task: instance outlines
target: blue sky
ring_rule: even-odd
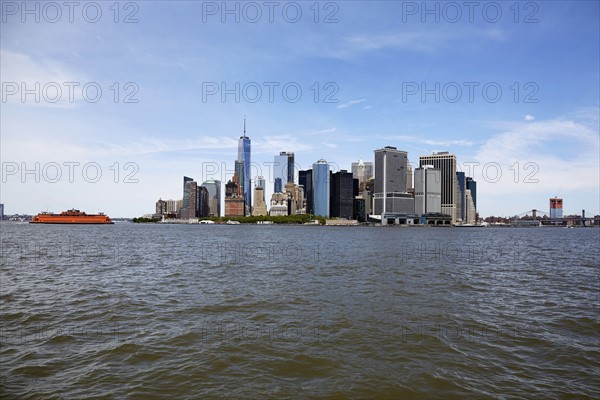
[[[120,2],[118,17],[112,2],[80,2],[70,22],[69,10],[59,2],[61,16],[46,2],[39,3],[39,23],[22,9],[22,2],[3,2],[0,38],[2,94],[0,131],[3,178],[0,196],[7,213],[67,210],[72,207],[130,217],[152,212],[157,199],[181,198],[183,174],[201,181],[208,177],[229,178],[237,152],[237,143],[246,117],[256,171],[269,178],[269,164],[280,151],[295,151],[297,164],[305,169],[321,157],[333,163],[335,169],[350,169],[351,161],[373,159],[373,150],[390,144],[408,152],[411,163],[436,150],[455,153],[463,171],[470,165],[478,185],[478,208],[481,215],[516,215],[536,207],[546,211],[550,196],[564,197],[565,213],[600,214],[599,80],[600,14],[598,1],[480,2],[471,10],[461,2],[426,2],[427,14],[421,2],[365,1],[319,2],[275,2],[271,22],[266,2],[226,2],[226,8],[239,10],[239,16],[224,13],[224,2]],[[234,92],[239,83],[239,102],[232,92],[221,98],[221,85]],[[31,93],[22,98],[22,87],[34,92],[38,82],[39,103]],[[34,170],[39,162],[39,183],[35,172],[22,176],[23,167]],[[67,82],[73,82],[73,98],[69,99]],[[66,163],[75,163],[72,178]],[[103,92],[96,103],[95,87]],[[96,3],[103,14],[96,18]],[[87,87],[87,101],[81,89]]]

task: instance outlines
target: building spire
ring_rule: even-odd
[[[246,135],[246,117],[244,114],[244,127],[243,134],[245,138]]]

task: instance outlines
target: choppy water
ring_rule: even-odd
[[[457,398],[594,398],[600,393],[600,229],[540,228],[536,229],[368,228],[273,226],[144,225],[120,223],[110,226],[53,226],[3,223],[0,296],[0,398],[276,398]]]

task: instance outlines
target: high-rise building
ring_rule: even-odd
[[[312,173],[312,183],[313,199],[314,215],[329,217],[330,213],[330,183],[329,164],[324,160],[322,159],[313,164]]]
[[[549,199],[550,203],[550,218],[553,219],[558,219],[563,218],[563,200],[564,199],[555,197],[556,198],[551,198]]]
[[[353,174],[348,172],[345,169],[331,174],[330,193],[330,217],[352,219],[353,217],[354,183]]]
[[[197,186],[196,203],[196,214],[195,216],[200,218],[209,216],[209,196],[208,189],[203,186]]]
[[[250,215],[251,211],[252,189],[250,186],[251,169],[250,171],[251,161],[251,142],[250,138],[246,136],[246,122],[244,118],[244,129],[243,136],[240,137],[238,143],[238,157],[237,161],[243,162],[243,177],[239,177],[239,182],[245,202],[245,215]]]
[[[285,183],[295,183],[295,156],[293,152],[281,152],[280,155],[281,156],[285,155],[287,158],[287,170],[286,168],[287,176],[287,182]]]
[[[4,217],[4,204],[0,203],[0,221],[2,221]]]
[[[184,195],[183,201],[185,205],[181,210],[181,219],[192,219],[197,217],[197,208],[198,204],[197,195],[198,195],[197,184],[194,180],[189,180],[185,182]]]
[[[303,212],[304,208],[304,188],[289,181],[285,186],[285,193],[287,194],[288,210],[288,215],[295,215],[299,213]]]
[[[294,167],[295,157],[293,152],[280,152],[279,155],[274,157],[273,175],[274,181],[274,193],[284,192],[285,185],[288,183],[294,183],[294,178],[295,172]]]
[[[466,189],[471,191],[471,195],[474,207],[477,209],[477,198],[476,191],[477,193],[476,185],[476,181],[474,181],[472,177],[467,177],[466,180]]]
[[[190,200],[189,186],[186,184],[193,181],[193,179],[185,176],[183,178],[183,196],[182,201],[183,199],[182,209],[189,209],[190,207],[189,199]]]
[[[173,200],[171,199],[166,201],[166,203],[167,211],[166,209],[167,214],[176,214],[181,210],[183,201],[182,199],[178,200]]]
[[[415,209],[415,213],[420,216],[429,213],[441,213],[441,171],[430,166],[426,165],[421,168],[416,169],[414,173]]]
[[[364,162],[362,159],[357,162],[352,162],[351,167],[353,178],[358,179],[359,183],[359,191],[362,192],[368,179],[372,178],[374,177],[373,170],[374,169],[373,162]]]
[[[436,169],[440,170],[441,174],[441,212],[450,216],[453,224],[456,222],[457,213],[456,198],[456,158],[454,154],[449,154],[449,152],[438,152],[428,156],[420,156],[420,167],[427,165],[431,165]]]
[[[414,188],[414,171],[412,165],[408,164],[407,169],[407,192],[410,192],[412,188],[413,190]]]
[[[407,169],[408,163],[407,152],[403,151],[399,151],[396,147],[388,146],[384,148],[375,150],[374,215],[382,215],[386,213],[414,213],[414,199],[411,194],[407,193]]]
[[[264,177],[262,176],[259,176],[255,177],[255,187],[259,187],[263,189],[264,190],[266,190],[266,182]],[[264,201],[264,196],[263,199]]]
[[[304,196],[305,210],[306,214],[314,214],[313,199],[312,173],[312,172],[312,169],[299,171],[299,185],[304,188]]]
[[[156,202],[155,213],[155,214],[159,215],[166,214],[167,212],[167,201],[165,201],[159,198],[160,199]]]
[[[202,185],[207,189],[208,193],[208,216],[213,217],[218,217],[222,214],[220,213],[221,207],[221,181],[212,179],[202,182]]]
[[[472,225],[477,223],[477,214],[474,203],[472,195],[472,194],[469,188],[465,192],[465,200],[466,204],[465,211],[465,220],[464,220],[466,224],[470,224]]]
[[[246,212],[244,203],[245,203],[241,187],[238,182],[238,179],[236,175],[234,175],[231,181],[230,179],[225,186],[225,217],[236,216],[246,216],[245,211]]]
[[[258,180],[255,187],[254,200],[254,206],[252,212],[252,216],[262,216],[267,215],[267,208],[265,200],[264,190],[264,186],[261,186]],[[264,178],[262,184],[264,185]]]
[[[466,201],[466,177],[464,172],[458,171],[456,173],[456,191],[455,195],[456,203],[456,219],[458,222],[462,222],[466,221],[467,206]]]
[[[375,150],[375,193],[383,193],[385,191],[389,193],[406,193],[407,185],[407,169],[408,163],[407,152],[398,150],[397,147],[387,146],[382,149]]]

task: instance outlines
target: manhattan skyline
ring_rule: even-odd
[[[206,180],[206,165],[225,166],[227,177],[233,173],[243,118],[247,117],[246,133],[252,142],[252,162],[267,167],[281,151],[294,152],[297,170],[310,168],[319,158],[348,171],[357,160],[373,161],[373,150],[390,145],[407,152],[410,165],[418,166],[419,158],[442,150],[457,155],[457,168],[477,180],[479,215],[516,215],[533,208],[547,209],[548,197],[564,197],[565,213],[600,214],[599,139],[599,6],[597,2],[530,2],[538,8],[525,9],[521,2],[518,15],[507,3],[499,3],[503,15],[496,23],[476,9],[471,23],[466,8],[456,23],[440,2],[438,16],[408,7],[421,2],[319,2],[318,23],[312,3],[299,3],[303,17],[292,23],[277,8],[271,23],[264,8],[260,22],[248,22],[250,13],[240,5],[239,23],[222,12],[220,2],[137,2],[136,23],[123,23],[133,9],[121,9],[117,24],[108,3],[102,5],[102,18],[95,24],[85,20],[78,9],[70,23],[66,9],[57,23],[31,17],[3,7],[0,49],[3,88],[0,153],[4,167],[0,199],[7,213],[36,213],[46,209],[57,212],[74,207],[91,212],[101,210],[114,217],[134,217],[150,212],[158,197],[181,199],[181,176],[191,176],[199,183]],[[103,95],[93,103],[76,89],[70,102],[66,82],[96,83]],[[101,178],[94,184],[82,178],[81,167],[92,162],[100,166]],[[41,90],[52,81],[62,88],[62,97],[53,103],[52,92]],[[61,167],[62,177],[55,184],[51,182],[55,163]],[[33,172],[23,178],[21,168],[33,169],[39,163],[39,183]],[[66,163],[75,167],[73,183],[69,181]],[[267,179],[265,197],[270,198],[274,184]],[[21,86],[40,93],[22,94]],[[7,173],[16,165],[19,170],[13,175]],[[297,101],[293,90],[303,91]],[[126,182],[128,176],[139,182]]]

